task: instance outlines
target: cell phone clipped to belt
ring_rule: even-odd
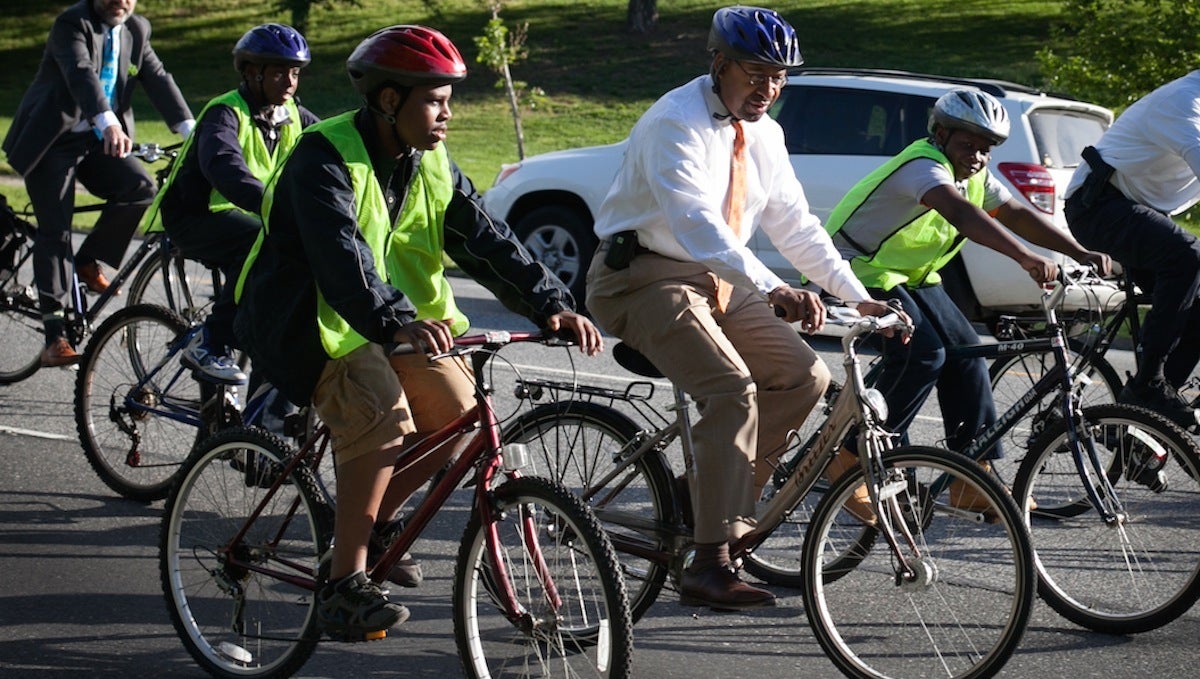
[[[604,261],[605,265],[614,270],[622,270],[628,268],[637,253],[638,244],[637,231],[629,230],[616,233],[609,240],[608,249]]]

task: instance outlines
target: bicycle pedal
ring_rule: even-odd
[[[325,635],[332,641],[344,643],[362,643],[382,640],[386,638],[387,634],[387,630],[381,630],[372,632],[358,633],[349,633],[326,630]]]

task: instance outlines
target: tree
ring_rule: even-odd
[[[1063,19],[1052,31],[1052,43],[1056,48],[1045,47],[1037,53],[1039,64],[1051,88],[1120,110],[1158,86],[1183,75],[1200,65],[1200,3],[1171,0],[1064,0]]]
[[[629,0],[627,14],[628,25],[631,30],[640,34],[649,34],[655,27],[658,19],[657,6],[657,0]]]
[[[291,26],[302,34],[307,35],[308,31],[308,21],[313,6],[322,4],[331,5],[337,3],[347,4],[357,7],[362,7],[361,0],[275,0],[276,5],[279,9],[290,12],[291,17]]]
[[[503,4],[503,0],[483,0],[493,15],[485,26],[483,34],[473,39],[479,50],[477,61],[502,77],[497,83],[497,87],[505,90],[514,122],[519,158],[525,158],[523,130],[520,109],[520,100],[525,97],[534,106],[543,93],[537,88],[530,88],[527,83],[513,80],[509,66],[528,56],[525,47],[528,24],[521,24],[512,33],[499,17]]]

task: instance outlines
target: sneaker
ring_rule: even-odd
[[[1123,438],[1122,447],[1115,450],[1128,450],[1125,475],[1128,479],[1145,487],[1157,494],[1163,492],[1168,489],[1169,483],[1167,475],[1163,468],[1167,458],[1166,450],[1153,448],[1137,437],[1127,433]]]
[[[104,274],[98,261],[77,265],[76,269],[76,273],[80,280],[91,293],[100,294],[106,291],[110,287],[110,283]]]
[[[405,606],[390,602],[384,592],[362,572],[359,571],[334,583],[330,583],[321,589],[317,599],[317,614],[318,622],[324,632],[332,638],[343,641],[357,641],[380,637],[376,634],[407,620],[410,614]]]
[[[206,329],[201,329],[192,338],[181,354],[180,361],[184,366],[192,370],[196,378],[218,383],[237,385],[245,385],[248,381],[247,376],[229,356],[219,355],[211,351],[207,343],[208,333]]]
[[[1190,431],[1200,423],[1200,414],[1180,395],[1178,391],[1163,378],[1159,377],[1144,383],[1128,382],[1117,397],[1117,402],[1143,407],[1161,414],[1186,430]]]
[[[368,545],[368,564],[373,564],[379,560],[403,530],[404,526],[403,520],[398,520],[376,525]],[[387,581],[402,587],[411,588],[418,587],[423,581],[423,571],[421,566],[410,553],[406,551],[401,558],[387,575]]]
[[[51,341],[40,353],[40,364],[44,367],[61,367],[77,364],[83,357],[75,351],[66,338],[60,336]]]

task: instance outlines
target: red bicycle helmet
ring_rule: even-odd
[[[431,28],[413,25],[396,25],[375,32],[360,43],[347,60],[347,71],[354,86],[363,96],[367,96],[386,83],[409,87],[421,85],[443,85],[462,81],[467,75],[466,66],[458,50],[446,36]]]

